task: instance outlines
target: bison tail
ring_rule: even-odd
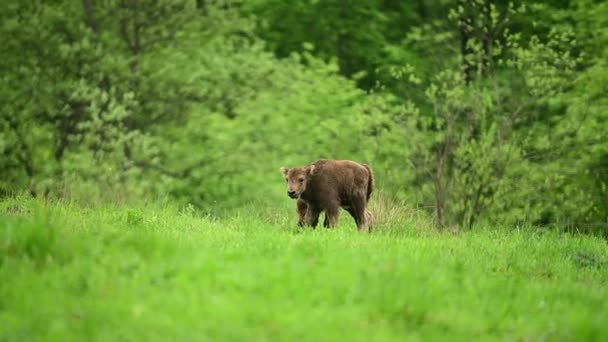
[[[367,201],[369,201],[371,197],[375,183],[374,175],[372,170],[368,165],[364,164],[362,165],[368,170],[369,176],[367,190]]]

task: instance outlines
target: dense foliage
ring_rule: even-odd
[[[605,96],[608,79],[608,1],[545,1],[517,3],[502,1],[462,0],[458,1],[232,0],[133,0],[121,1],[71,0],[29,1],[5,0],[0,10],[0,33],[5,42],[0,54],[0,196],[26,191],[38,196],[67,196],[89,201],[129,201],[166,196],[208,210],[237,207],[245,203],[275,203],[287,200],[278,170],[280,166],[303,164],[318,158],[345,158],[365,161],[373,165],[381,189],[390,197],[431,211],[441,225],[467,227],[480,223],[563,225],[594,230],[605,227],[608,216],[608,101]]]

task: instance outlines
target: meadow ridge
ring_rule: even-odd
[[[65,203],[48,203],[31,200],[6,200],[0,203],[0,341],[217,340],[395,341],[410,340],[563,340],[596,341],[608,339],[608,255],[605,239],[531,229],[521,230],[490,229],[459,233],[422,230],[403,222],[391,229],[379,229],[372,234],[358,234],[353,223],[346,220],[338,230],[303,230],[295,227],[294,212],[255,213],[246,211],[224,218],[201,217],[191,210],[179,210],[165,205],[136,208],[101,207],[87,208]]]

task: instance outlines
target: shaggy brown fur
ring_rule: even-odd
[[[307,166],[295,168],[280,168],[287,182],[289,197],[297,199],[298,224],[301,226],[306,225],[317,227],[319,216],[324,210],[326,214],[324,222],[324,227],[337,227],[339,219],[340,208],[344,208],[354,218],[359,230],[366,230],[370,228],[371,215],[367,209],[367,204],[371,196],[374,185],[374,178],[372,170],[368,165],[348,160],[333,160],[321,159]]]

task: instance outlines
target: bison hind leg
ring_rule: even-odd
[[[352,201],[352,204],[349,211],[355,220],[357,227],[359,231],[369,231],[369,224],[371,221],[371,213],[367,209],[367,203],[366,198],[363,194],[362,196],[355,196]]]
[[[353,206],[352,205],[350,206],[345,206],[343,207],[351,216],[354,220],[358,227],[358,224],[359,226],[358,217],[355,211]]]

